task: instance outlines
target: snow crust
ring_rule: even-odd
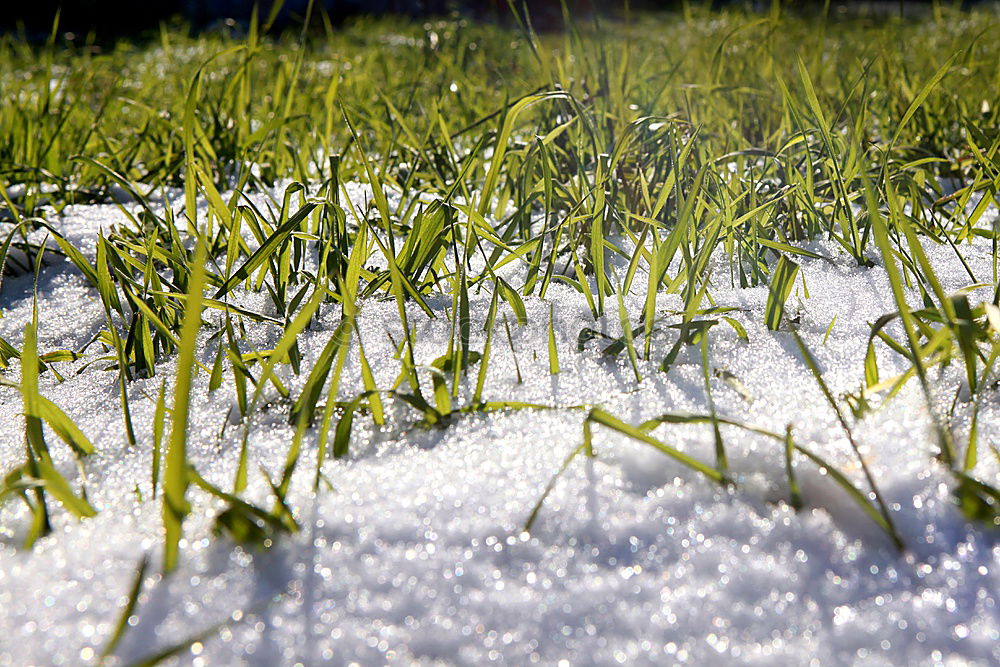
[[[656,369],[677,334],[659,333],[638,384],[626,355],[605,356],[596,340],[578,353],[576,336],[585,326],[619,336],[617,313],[595,324],[582,294],[555,283],[545,299],[526,297],[529,324],[521,327],[508,310],[514,354],[500,325],[494,336],[485,400],[531,401],[560,409],[503,411],[454,417],[442,429],[416,426],[419,416],[404,404],[389,403],[390,425],[377,429],[366,417],[355,421],[350,457],[322,468],[333,488],[312,494],[316,434],[310,432],[289,499],[302,530],[265,550],[245,549],[211,534],[219,504],[193,488],[179,570],[167,577],[156,574],[162,541],[159,500],[150,499],[151,432],[154,398],[164,377],[170,386],[175,368],[166,361],[158,377],[133,381],[128,392],[140,442],[132,449],[125,442],[115,375],[96,364],[74,375],[89,358],[59,367],[65,383],[43,374],[41,391],[69,415],[101,451],[86,460],[86,485],[99,516],[79,523],[56,510],[55,532],[27,552],[20,547],[30,518],[21,502],[7,502],[0,511],[0,665],[94,663],[112,633],[138,562],[147,552],[153,559],[134,618],[111,664],[127,664],[209,629],[208,634],[174,660],[182,664],[510,663],[633,664],[997,664],[1000,660],[1000,543],[995,532],[965,521],[951,498],[952,478],[935,462],[927,407],[915,381],[854,429],[909,550],[901,555],[832,480],[801,457],[795,464],[807,506],[797,514],[789,505],[782,445],[763,437],[723,426],[724,444],[739,487],[728,492],[650,448],[595,426],[596,460],[577,458],[549,495],[529,536],[521,528],[547,482],[582,438],[583,404],[599,406],[632,425],[667,411],[707,412],[698,347],[685,350],[667,375]],[[711,297],[747,329],[747,344],[722,322],[711,330],[711,365],[734,374],[753,398],[752,403],[717,377],[712,386],[718,414],[780,432],[791,423],[796,440],[818,452],[864,489],[860,470],[846,439],[787,332],[768,333],[763,324],[767,288],[731,289],[726,258],[719,257]],[[884,270],[856,267],[830,242],[808,245],[835,261],[805,260],[789,308],[835,395],[859,389],[870,321],[895,309]],[[69,264],[53,257],[38,281],[40,351],[80,348],[105,325],[98,295]],[[194,387],[188,458],[205,478],[229,489],[242,434],[228,385],[209,394],[203,372]],[[392,339],[400,340],[396,304],[372,299],[362,307],[359,329],[379,387],[391,387],[400,369]],[[273,473],[281,470],[292,435],[284,404],[254,415],[250,429],[250,459]],[[98,230],[124,222],[117,206],[76,206],[53,222],[90,257]],[[0,300],[0,335],[17,347],[31,315],[32,279],[6,276]],[[0,474],[23,460],[23,420],[17,391],[0,387]],[[431,320],[413,307],[419,363],[429,363],[448,347],[450,297],[428,300],[441,317]],[[707,462],[714,458],[711,426],[671,426],[654,430],[654,436]],[[949,246],[926,247],[944,287],[953,291],[973,283]],[[328,340],[340,314],[331,306],[299,341],[307,369]],[[980,241],[959,247],[978,280],[993,281],[991,247]],[[991,392],[980,407],[980,443],[1000,439],[1000,404]],[[932,373],[939,400],[949,403],[960,388],[962,369],[951,367]],[[489,294],[472,294],[473,348],[482,350]],[[350,355],[340,394],[348,398],[363,390],[356,352]],[[277,326],[248,326],[248,344],[270,350],[280,335]],[[561,372],[550,376],[546,344],[552,303]],[[996,460],[983,454],[975,474],[993,484],[1000,482]],[[254,472],[246,497],[269,507],[267,484]],[[55,462],[75,480],[70,451],[50,437]],[[900,359],[883,349],[879,358],[884,376],[904,370]],[[296,396],[305,379],[283,368],[282,378]],[[266,310],[264,296],[241,294],[241,305]],[[625,298],[630,314],[642,310],[641,287]],[[958,442],[972,409],[959,398]],[[662,295],[659,309],[680,308],[678,297]],[[210,363],[215,346],[201,346],[200,357]]]

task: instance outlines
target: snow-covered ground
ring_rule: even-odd
[[[576,336],[585,326],[618,334],[617,314],[595,324],[583,296],[557,283],[544,301],[527,297],[528,325],[511,324],[516,361],[501,330],[494,337],[485,400],[531,401],[561,409],[473,414],[453,418],[445,428],[422,428],[410,407],[391,403],[391,427],[356,419],[350,457],[323,466],[332,488],[312,494],[316,433],[311,433],[289,499],[302,530],[264,550],[244,549],[211,534],[220,505],[193,487],[179,569],[167,578],[157,574],[161,548],[160,504],[150,496],[152,413],[161,381],[174,375],[166,361],[158,377],[133,381],[128,390],[140,443],[129,449],[124,436],[115,374],[96,364],[77,374],[65,363],[61,385],[47,372],[40,389],[76,422],[101,451],[86,460],[87,490],[98,517],[80,522],[55,512],[56,531],[27,552],[20,547],[30,519],[22,503],[10,501],[0,509],[0,664],[78,664],[95,661],[112,633],[138,563],[147,552],[153,559],[135,615],[114,659],[125,665],[207,629],[211,631],[178,658],[184,664],[508,663],[771,664],[997,664],[1000,660],[1000,543],[996,532],[965,521],[951,498],[952,478],[934,459],[927,407],[915,381],[854,429],[909,551],[901,555],[834,482],[803,457],[795,465],[807,507],[797,514],[789,505],[782,444],[725,426],[723,438],[738,487],[727,492],[650,448],[595,425],[596,459],[577,458],[554,488],[529,535],[520,530],[548,481],[582,438],[583,404],[598,405],[631,425],[667,411],[707,412],[698,347],[685,350],[668,375],[656,371],[675,334],[660,334],[638,384],[626,356],[603,357],[596,341],[578,353]],[[747,329],[746,344],[724,323],[712,329],[711,364],[739,378],[753,402],[717,378],[712,388],[719,414],[781,432],[791,423],[796,440],[820,453],[862,486],[860,469],[843,432],[787,333],[763,328],[766,288],[732,289],[721,257],[711,297]],[[860,388],[869,322],[895,309],[884,270],[857,268],[829,242],[809,245],[836,261],[806,261],[789,306],[835,395]],[[105,325],[99,298],[76,271],[53,257],[38,284],[40,351],[79,348]],[[210,395],[203,372],[194,385],[189,458],[205,478],[229,489],[242,433],[227,385]],[[362,309],[359,329],[379,386],[391,387],[400,370],[391,336],[399,338],[395,303],[370,300]],[[292,438],[285,406],[255,414],[249,436],[251,461],[278,472]],[[5,277],[0,302],[0,336],[19,347],[32,304],[32,277]],[[17,391],[0,387],[0,474],[23,461],[23,419]],[[54,223],[89,255],[99,227],[122,219],[115,206],[72,207]],[[711,426],[659,426],[654,436],[708,462],[714,457]],[[419,363],[428,363],[446,350],[450,323],[413,311]],[[959,289],[972,282],[949,247],[927,247],[946,289]],[[306,369],[333,332],[340,313],[331,306],[300,341]],[[1000,441],[1000,401],[990,393],[980,407],[979,442]],[[990,283],[993,269],[988,242],[960,247],[978,279]],[[950,404],[963,371],[955,367],[931,374],[942,401]],[[550,301],[553,307],[561,373],[549,375],[547,344]],[[277,327],[256,326],[247,334],[258,349],[271,349],[280,333]],[[345,370],[342,397],[363,391],[356,353]],[[996,485],[1000,480],[996,459],[984,449],[976,475]],[[248,497],[263,504],[268,497],[262,475],[252,474]],[[473,322],[485,322],[489,294],[472,295]],[[49,446],[72,480],[71,455],[54,437]],[[883,349],[879,360],[885,377],[905,366]],[[959,402],[958,442],[972,407]],[[295,395],[305,380],[285,370],[283,377]],[[629,313],[640,313],[643,294],[626,297]],[[243,294],[244,303],[265,309],[264,297]],[[678,298],[661,296],[659,309],[679,308]],[[473,348],[482,349],[484,333],[474,326]],[[443,313],[451,299],[429,299]],[[200,353],[210,363],[214,345]]]

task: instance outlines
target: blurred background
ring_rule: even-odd
[[[175,21],[197,30],[225,29],[244,25],[249,19],[253,6],[258,4],[262,22],[275,5],[272,0],[79,0],[38,0],[7,7],[0,14],[0,31],[34,42],[46,40],[51,33],[54,18],[59,10],[59,40],[77,43],[106,43],[123,37],[136,38],[157,29],[161,22]],[[433,16],[459,15],[482,20],[503,21],[511,19],[507,0],[314,0],[314,13],[325,12],[334,24],[359,15],[399,15],[415,18]],[[576,18],[593,14],[620,15],[628,8],[639,10],[674,9],[684,4],[683,0],[562,0]],[[877,16],[911,15],[930,10],[932,0],[843,0],[831,3],[830,11],[839,14],[861,12]],[[559,0],[512,0],[519,10],[526,7],[537,30],[554,30],[561,28],[563,3]],[[273,27],[278,30],[302,23],[309,0],[284,0],[276,13]],[[690,0],[690,4],[717,8],[735,6],[764,12],[771,6],[771,0]],[[783,6],[796,11],[821,11],[826,5],[823,1],[784,0]],[[967,7],[985,0],[941,0],[942,3]]]

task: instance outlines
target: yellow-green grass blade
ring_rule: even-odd
[[[195,354],[198,334],[201,326],[202,299],[205,282],[205,264],[207,257],[207,247],[204,238],[199,238],[197,242],[182,325],[173,398],[174,402],[171,420],[171,429],[163,474],[163,489],[162,516],[165,534],[163,567],[165,572],[171,572],[176,568],[179,556],[179,545],[182,533],[182,522],[191,509],[185,497],[190,482],[186,455],[188,418],[190,413],[191,387],[196,369]]]
[[[765,323],[768,329],[773,331],[778,329],[781,323],[786,301],[792,290],[799,266],[782,255],[779,259],[778,264],[772,273],[765,312]]]

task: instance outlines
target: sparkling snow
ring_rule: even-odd
[[[73,419],[101,451],[85,461],[87,490],[98,517],[80,522],[55,509],[55,531],[27,552],[21,546],[30,518],[22,502],[9,500],[0,510],[0,665],[94,663],[113,631],[138,564],[146,552],[153,557],[137,610],[112,663],[127,664],[206,631],[206,635],[179,655],[182,664],[511,663],[611,664],[616,663],[887,664],[1000,663],[1000,543],[997,532],[965,521],[951,498],[952,478],[934,461],[927,406],[915,381],[854,429],[909,550],[901,555],[831,479],[801,456],[796,465],[807,507],[797,514],[788,504],[782,444],[729,427],[721,427],[737,489],[726,492],[653,450],[598,426],[593,429],[597,460],[574,460],[543,506],[530,536],[520,530],[543,489],[582,437],[583,404],[598,405],[632,425],[667,411],[707,412],[699,349],[686,349],[667,375],[656,370],[677,333],[659,333],[638,385],[626,355],[601,356],[599,340],[577,352],[577,335],[584,326],[620,334],[613,300],[607,320],[594,323],[584,298],[568,286],[554,284],[545,300],[525,298],[530,323],[520,328],[507,309],[521,382],[501,324],[495,332],[484,399],[526,401],[560,408],[457,416],[443,428],[422,428],[409,406],[389,403],[390,423],[379,430],[366,418],[356,418],[349,458],[323,464],[331,488],[312,494],[316,434],[310,432],[289,499],[302,530],[267,549],[242,548],[211,533],[220,505],[193,487],[179,570],[164,578],[158,572],[161,548],[160,500],[152,501],[150,479],[153,402],[164,377],[172,384],[174,367],[164,361],[156,378],[136,380],[127,388],[140,443],[127,447],[114,374],[98,363],[73,373],[98,353],[59,368],[65,382],[43,373],[41,390]],[[711,298],[747,329],[747,344],[722,322],[711,330],[711,365],[734,374],[753,397],[752,403],[717,377],[711,386],[719,414],[780,432],[791,423],[796,440],[818,452],[864,488],[859,467],[833,414],[786,332],[770,333],[762,326],[767,287],[732,289],[725,258],[718,258]],[[801,275],[788,305],[835,395],[859,389],[869,322],[895,309],[884,270],[857,268],[828,241],[808,245],[835,261],[803,260]],[[51,254],[38,283],[39,351],[80,348],[105,326],[98,295],[70,265]],[[194,387],[188,458],[204,477],[229,489],[242,433],[227,384],[210,395],[203,372]],[[280,472],[293,433],[279,401],[252,416],[250,500],[270,507],[267,487],[255,464]],[[360,332],[379,387],[391,387],[399,371],[393,341],[400,335],[395,303],[371,300],[361,309]],[[53,223],[90,257],[98,229],[124,221],[116,206],[71,207]],[[7,276],[0,297],[0,335],[17,347],[31,315],[32,278]],[[23,419],[17,391],[0,387],[0,475],[23,461]],[[432,321],[414,307],[418,363],[428,363],[446,350],[450,297],[428,300],[442,316]],[[690,454],[711,462],[714,443],[710,426],[660,426],[653,435]],[[331,306],[299,341],[307,369],[336,326],[339,310]],[[949,246],[927,247],[947,290],[972,283]],[[1000,441],[1000,406],[996,392],[986,395],[980,410],[980,443]],[[993,281],[991,247],[980,242],[959,247],[979,281]],[[963,372],[955,366],[931,374],[941,405],[951,405]],[[553,303],[561,373],[548,374],[548,304]],[[275,326],[248,326],[248,343],[269,350],[281,333]],[[363,391],[356,352],[346,366],[341,398]],[[78,480],[68,447],[50,436],[53,457],[71,480]],[[984,449],[976,475],[1000,484],[997,461]],[[972,405],[959,399],[956,437],[962,448]],[[883,349],[879,354],[884,377],[904,369],[902,360]],[[473,322],[484,323],[490,294],[472,294]],[[282,377],[295,396],[305,380],[282,368]],[[643,307],[640,287],[625,299],[633,316]],[[241,294],[241,304],[265,310],[265,296]],[[660,311],[681,306],[677,296],[660,296]],[[473,348],[482,350],[484,333],[475,326]],[[989,288],[972,293],[977,301],[991,297]],[[211,362],[214,343],[200,351]],[[17,363],[4,375],[17,380]]]

